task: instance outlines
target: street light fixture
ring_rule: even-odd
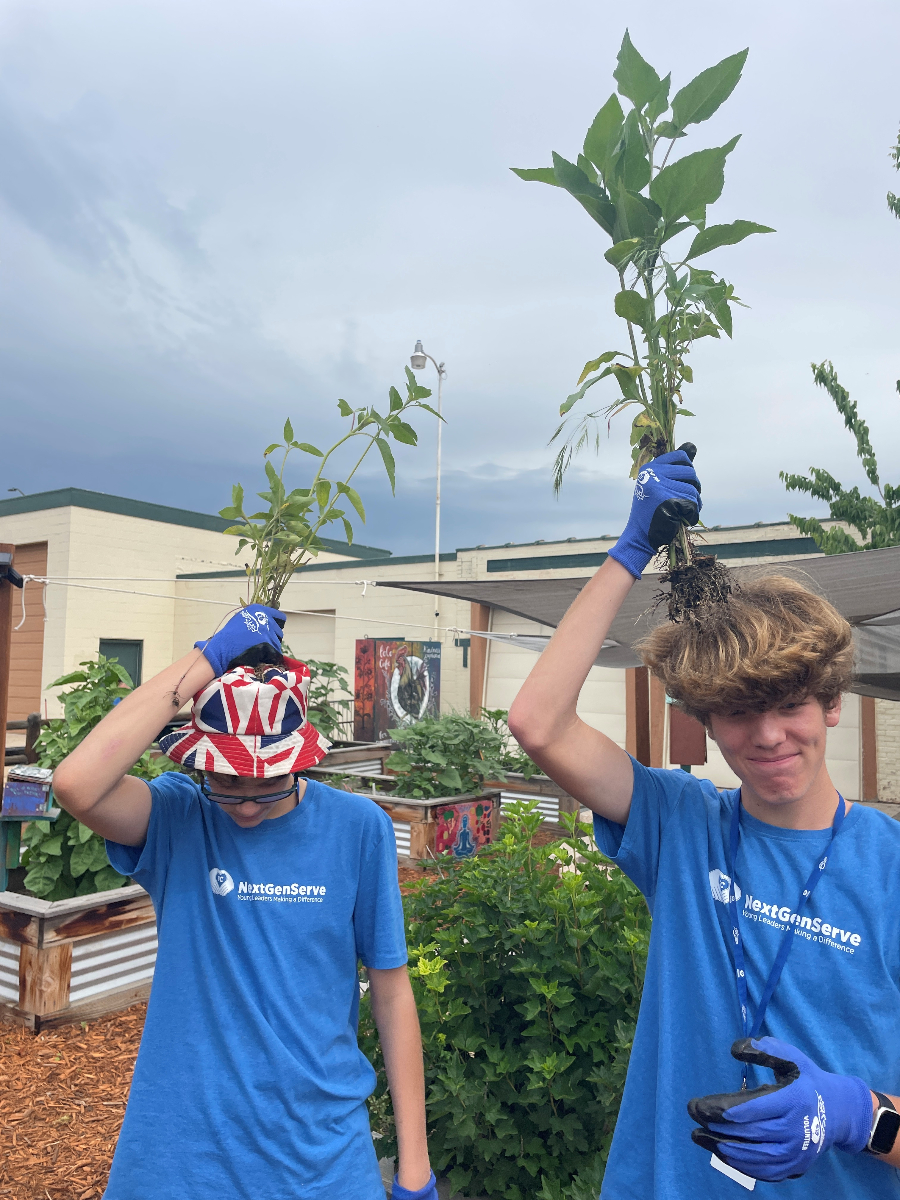
[[[411,367],[416,371],[425,369],[429,360],[433,364],[438,374],[437,412],[439,418],[437,424],[436,476],[435,532],[434,573],[436,582],[440,580],[440,526],[442,427],[442,384],[446,376],[445,364],[437,361],[423,350],[422,340],[417,340],[414,351],[410,358]],[[437,640],[437,625],[439,613],[437,609],[438,597],[435,597],[434,632],[434,639]]]

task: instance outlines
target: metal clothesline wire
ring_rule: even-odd
[[[23,583],[33,582],[42,583],[45,589],[47,585],[66,586],[117,594],[144,596],[157,599],[203,603],[229,607],[235,611],[240,607],[227,601],[185,596],[169,596],[164,594],[125,589],[110,588],[73,581],[71,577],[50,577],[28,574],[23,576]],[[286,615],[309,615],[335,620],[348,620],[370,624],[374,621],[381,625],[389,625],[407,628],[429,629],[434,626],[411,621],[400,622],[372,616],[360,617],[310,610],[283,609]],[[437,632],[458,635],[489,637],[485,632],[450,626],[438,628]],[[16,630],[23,626],[26,616],[24,586],[21,591],[22,609],[22,618]],[[364,587],[376,581],[360,580],[355,585]],[[46,601],[44,608],[46,622]],[[352,581],[339,581],[347,584]]]

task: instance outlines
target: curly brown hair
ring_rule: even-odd
[[[854,651],[850,625],[830,603],[795,580],[781,575],[769,575],[742,584],[725,604],[710,607],[699,621],[662,624],[651,632],[636,648],[647,668],[664,683],[667,694],[691,715],[707,724],[709,714],[741,709],[764,711],[793,698],[815,696],[826,709],[851,685]]]

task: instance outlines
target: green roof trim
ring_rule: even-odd
[[[811,537],[792,538],[725,543],[700,544],[696,549],[701,553],[711,552],[720,559],[745,559],[759,557],[791,557],[822,553]],[[593,567],[600,566],[608,556],[605,552],[599,552],[496,559],[486,560],[487,573]]]
[[[358,569],[362,564],[367,567],[374,566],[407,565],[434,562],[434,554],[425,555],[395,556],[380,558],[368,558],[364,561],[312,563],[299,569],[294,575],[304,575],[311,572]],[[194,573],[184,573],[176,575],[176,580],[210,580],[230,578],[245,578],[245,572],[241,570]],[[440,562],[456,562],[457,552],[442,552],[440,556]]]
[[[77,507],[163,523],[223,533],[234,522],[217,516],[78,488],[70,487],[0,501],[0,517],[67,507]],[[323,544],[329,552],[345,555],[355,560],[390,558],[392,552],[385,549],[359,545],[350,546],[345,542],[322,538]]]

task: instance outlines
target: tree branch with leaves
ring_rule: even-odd
[[[336,403],[342,417],[350,420],[349,430],[325,452],[310,443],[295,440],[292,422],[285,421],[282,442],[273,443],[263,452],[269,489],[257,494],[269,507],[249,515],[245,514],[243,486],[234,484],[231,505],[219,511],[221,516],[238,522],[224,531],[239,538],[236,555],[250,546],[253,560],[245,564],[248,581],[247,603],[259,603],[278,608],[285,587],[294,573],[323,550],[322,531],[340,520],[349,545],[354,541],[351,508],[363,523],[366,519],[363,503],[351,481],[374,446],[378,450],[394,495],[396,480],[396,468],[391,442],[417,446],[418,436],[406,418],[417,409],[441,419],[435,409],[424,402],[431,394],[430,389],[420,386],[407,366],[407,394],[404,400],[394,386],[389,389],[389,409],[383,417],[373,405],[353,408],[342,398]],[[283,479],[290,455],[296,450],[319,461],[309,485],[288,491]],[[363,447],[343,479],[332,479],[330,465],[337,452],[351,443]],[[281,450],[281,465],[277,470],[270,457]]]

